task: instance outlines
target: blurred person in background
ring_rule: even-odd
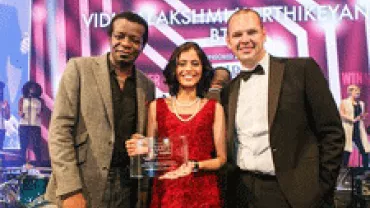
[[[33,147],[33,151],[36,158],[35,165],[41,164],[41,115],[44,104],[44,100],[41,98],[42,92],[41,85],[33,81],[29,81],[24,84],[22,89],[23,95],[20,99],[18,105],[18,113],[20,118],[19,125],[19,132],[21,151],[21,155],[23,164],[29,162],[30,158],[27,157],[27,150],[30,143]]]
[[[353,143],[355,144],[359,151],[362,156],[362,166],[368,169],[370,147],[369,143],[367,139],[367,135],[365,126],[364,121],[368,114],[365,110],[365,103],[360,100],[361,90],[357,85],[349,85],[347,88],[348,97],[345,99],[343,99],[340,105],[340,113],[342,120],[343,127],[345,132],[345,143],[343,161],[343,165],[347,168],[349,161],[349,157],[353,150]]]

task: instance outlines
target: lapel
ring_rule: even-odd
[[[268,119],[269,129],[271,129],[272,123],[273,122],[275,117],[279,99],[282,84],[285,64],[280,60],[279,59],[272,56],[270,56],[270,63],[269,76],[268,97]]]
[[[137,119],[138,117],[137,124],[137,132],[143,134],[145,131],[144,127],[145,128],[146,110],[146,102],[147,98],[146,97],[146,93],[145,89],[147,88],[146,85],[146,81],[145,77],[140,70],[136,69],[136,83],[137,103]]]
[[[242,79],[234,79],[230,82],[228,92],[229,95],[227,103],[228,121],[227,129],[228,141],[228,149],[232,151],[230,155],[234,156],[235,155],[234,140],[235,134],[234,136],[235,130],[235,118],[237,106],[238,96],[239,98],[240,80]]]
[[[108,65],[107,60],[107,54],[106,54],[97,58],[96,65],[93,66],[93,70],[99,91],[105,107],[105,110],[108,116],[108,119],[112,128],[114,128],[113,111],[112,96],[110,80]]]

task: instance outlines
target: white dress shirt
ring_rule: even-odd
[[[252,74],[250,78],[246,81],[242,80],[240,82],[240,89],[237,103],[236,118],[235,124],[236,128],[237,141],[237,164],[242,170],[255,171],[271,175],[275,175],[275,171],[272,157],[272,153],[269,140],[268,111],[268,91],[270,56],[266,53],[259,63],[254,67],[252,69],[242,68],[242,70],[253,70],[258,65],[261,65],[264,71],[263,75]]]
[[[19,123],[20,125],[33,126],[41,126],[41,116],[40,116],[42,105],[41,101],[37,98],[23,98],[23,101],[22,110],[24,114],[24,117],[20,118],[20,122]]]

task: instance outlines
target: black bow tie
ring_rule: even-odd
[[[246,81],[250,78],[252,74],[260,75],[264,75],[265,73],[261,65],[257,65],[255,69],[254,70],[246,71],[241,71],[237,77],[238,78],[240,78],[244,80],[245,81]]]

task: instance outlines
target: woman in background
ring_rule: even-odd
[[[362,156],[362,165],[367,168],[369,160],[368,155],[370,151],[370,146],[368,142],[367,137],[365,126],[363,121],[367,115],[365,111],[365,106],[364,102],[360,100],[360,95],[361,91],[359,87],[355,85],[351,85],[347,87],[348,98],[341,101],[340,110],[340,114],[342,119],[343,127],[345,131],[345,136],[346,140],[345,143],[344,162],[344,166],[347,167],[348,165],[350,155],[353,149],[353,144],[354,142]]]
[[[19,134],[20,138],[21,150],[21,155],[24,163],[28,163],[30,158],[27,158],[27,149],[30,142],[33,146],[33,151],[36,157],[36,164],[34,165],[39,165],[41,162],[41,147],[40,149],[41,141],[41,115],[44,104],[42,97],[41,99],[42,90],[41,86],[37,83],[32,81],[27,81],[29,82],[25,83],[22,89],[23,95],[19,102],[19,106],[18,111],[20,118]]]

